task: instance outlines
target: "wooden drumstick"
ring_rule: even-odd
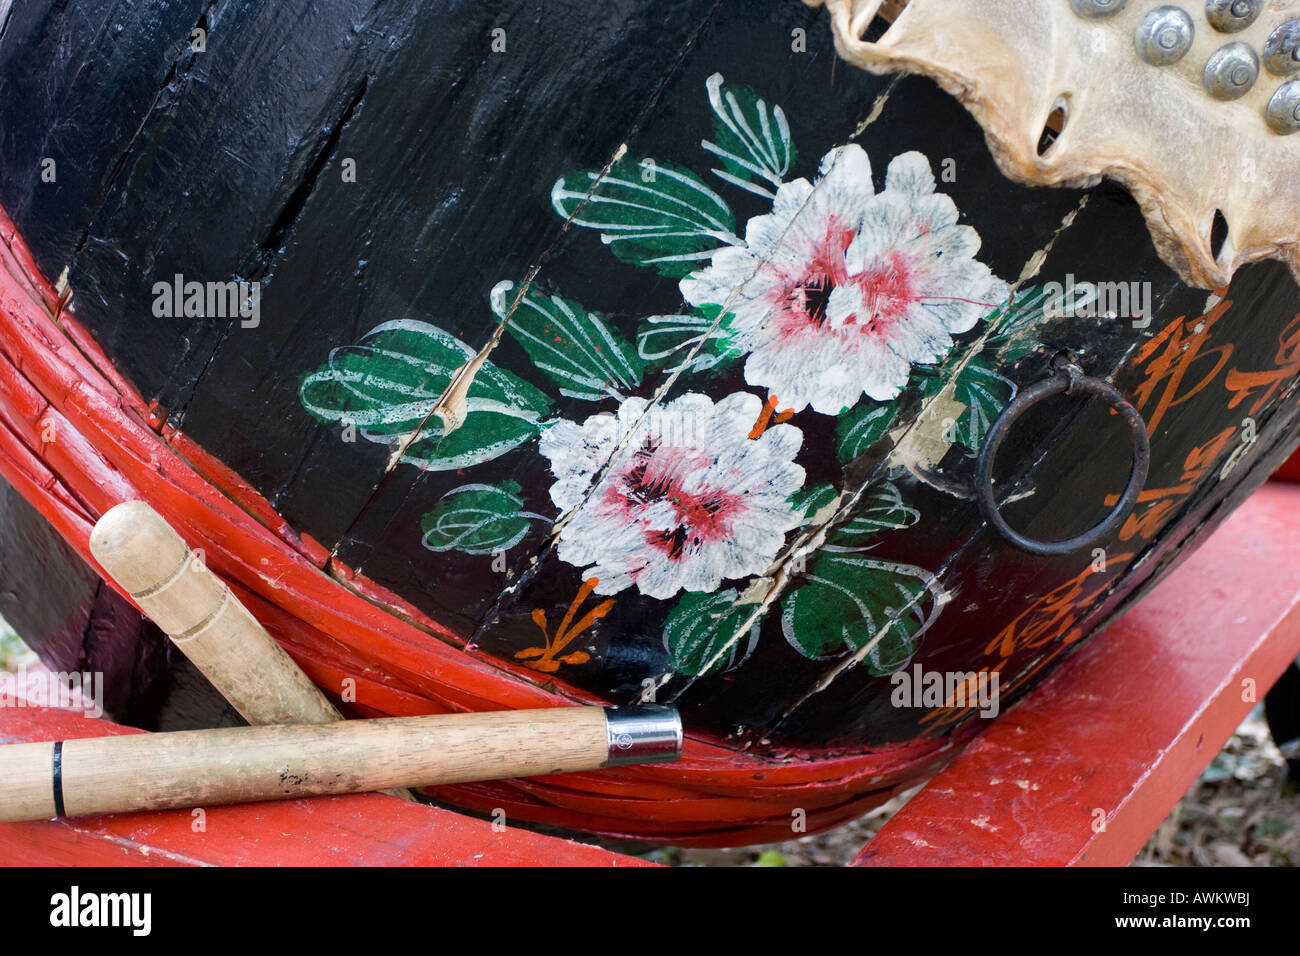
[[[369,791],[392,787],[415,787],[596,769],[608,766],[676,760],[682,752],[682,726],[675,707],[654,705],[607,709],[589,706],[337,722],[324,725],[270,726],[172,732],[0,746],[0,821],[167,809]]]
[[[270,635],[155,510],[143,501],[126,501],[105,512],[91,532],[89,549],[101,566],[250,724],[318,724],[341,720],[343,716]]]
[[[97,521],[90,538],[90,550],[105,572],[122,587],[246,721],[254,725],[323,724],[344,719],[340,712],[232,593],[159,513],[144,501],[126,501],[110,509]],[[417,799],[408,790],[397,789],[386,792],[409,801]]]

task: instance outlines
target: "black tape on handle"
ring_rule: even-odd
[[[52,765],[52,775],[53,797],[56,816],[61,817],[66,815],[65,811],[62,778],[62,753],[63,741],[58,741],[53,744]]]

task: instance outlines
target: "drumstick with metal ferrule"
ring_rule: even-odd
[[[131,735],[0,746],[0,822],[183,808],[553,774],[678,759],[682,749],[682,724],[674,706],[642,705],[623,708],[587,706],[347,721],[313,725],[247,727]]]

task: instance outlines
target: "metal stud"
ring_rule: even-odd
[[[1084,19],[1103,19],[1111,17],[1123,10],[1128,0],[1070,0],[1071,6],[1076,14]]]
[[[1203,79],[1206,90],[1216,99],[1230,101],[1243,97],[1254,85],[1260,72],[1260,60],[1254,49],[1246,43],[1235,42],[1223,46],[1212,55],[1206,65]]]
[[[1257,19],[1263,8],[1263,0],[1206,0],[1206,17],[1215,29],[1224,33],[1235,33],[1245,29]]]
[[[1275,30],[1266,43],[1264,50],[1264,62],[1270,72],[1281,77],[1300,73],[1300,19],[1293,19],[1285,22]]]
[[[1176,6],[1166,5],[1157,8],[1143,17],[1135,31],[1134,40],[1138,54],[1145,62],[1158,66],[1166,66],[1177,62],[1183,58],[1191,48],[1195,33],[1195,28],[1191,17],[1182,9]]]
[[[1289,135],[1300,131],[1300,80],[1293,80],[1282,85],[1275,93],[1269,103],[1266,116],[1268,124],[1272,130],[1280,135]]]

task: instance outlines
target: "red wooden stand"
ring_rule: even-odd
[[[856,865],[1126,865],[1300,650],[1300,485],[1270,482],[1233,513],[1217,532],[1127,614],[1083,646],[1027,698],[1001,716],[890,820],[857,858]]]
[[[1300,649],[1300,486],[1273,482],[1252,497],[1199,549],[1120,621],[1093,638],[1026,699],[1002,715],[882,829],[856,860],[859,865],[1126,864]],[[189,810],[0,826],[0,864],[507,865],[640,865],[642,861],[585,845],[510,828],[377,794],[206,809],[201,824]],[[0,743],[139,732],[65,711],[0,707]]]

